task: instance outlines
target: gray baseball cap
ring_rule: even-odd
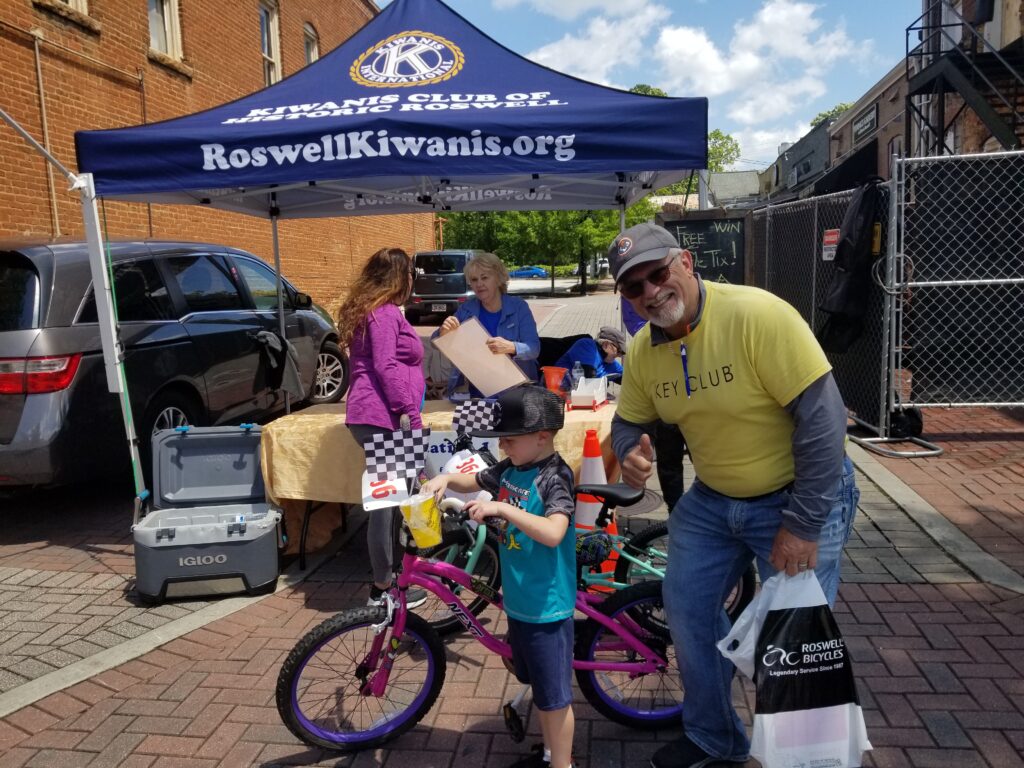
[[[628,270],[640,264],[662,259],[668,256],[672,250],[680,250],[680,244],[665,228],[646,222],[632,226],[617,236],[610,246],[607,254],[612,275],[616,281]]]
[[[627,347],[627,340],[625,334],[613,327],[605,326],[600,328],[597,338],[598,341],[607,341],[613,343],[621,354],[625,354]]]

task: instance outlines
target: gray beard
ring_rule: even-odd
[[[665,307],[653,312],[648,310],[650,323],[662,328],[667,328],[672,326],[683,320],[686,314],[686,309],[684,301],[676,296],[675,304],[671,307]]]

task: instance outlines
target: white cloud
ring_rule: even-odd
[[[733,101],[728,110],[729,117],[746,125],[751,125],[795,112],[802,106],[824,95],[827,91],[825,83],[822,79],[810,76],[804,76],[788,82],[775,83],[770,89],[752,90],[744,93],[742,97]]]
[[[765,163],[771,163],[777,158],[779,145],[785,142],[794,143],[811,129],[809,122],[797,122],[789,126],[770,129],[746,128],[735,131],[731,134],[740,144],[742,157],[746,160],[759,161]]]
[[[492,0],[492,6],[499,10],[506,10],[526,4],[538,12],[564,20],[573,20],[585,13],[597,13],[616,17],[620,17],[643,11],[649,0]]]
[[[849,42],[841,28],[827,32],[815,39],[811,37],[821,27],[822,22],[814,16],[817,6],[807,3],[790,0],[769,0],[755,15],[753,20],[746,24],[740,23],[735,26],[735,36],[729,47],[734,50],[754,50],[772,53],[781,58],[793,58],[809,63],[820,64],[835,60],[847,52],[846,47]]]
[[[725,111],[732,119],[745,125],[763,124],[794,113],[826,93],[824,74],[841,59],[848,58],[855,45],[841,25],[826,29],[816,14],[818,6],[796,0],[767,0],[749,21],[740,21],[734,26],[732,38],[725,50],[716,45],[703,29],[683,26],[662,28],[654,53],[662,68],[662,79],[657,83],[674,95],[734,96]]]
[[[579,34],[567,34],[559,40],[544,46],[527,54],[528,58],[555,69],[593,82],[611,84],[609,75],[617,66],[634,63],[641,48],[643,38],[650,33],[651,29],[669,16],[669,11],[661,6],[651,5],[631,17],[615,19],[600,17],[592,19]]]

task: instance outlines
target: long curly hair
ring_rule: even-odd
[[[341,346],[350,346],[354,336],[365,324],[370,313],[377,308],[389,303],[400,305],[408,298],[412,287],[410,276],[412,261],[404,250],[396,248],[384,248],[373,254],[365,264],[359,277],[337,313],[337,322]]]

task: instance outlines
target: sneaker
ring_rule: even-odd
[[[428,596],[425,590],[418,588],[409,588],[406,593],[407,608],[411,610],[420,606],[426,602]],[[370,595],[367,601],[367,607],[373,607],[381,604],[383,595],[386,590],[377,587],[371,583],[370,591]]]
[[[694,743],[685,734],[678,739],[662,746],[653,755],[650,761],[652,768],[709,768],[731,764],[745,763],[747,758],[737,759],[718,758],[710,755]]]
[[[550,768],[550,762],[545,757],[545,752],[543,743],[536,743],[530,747],[530,753],[510,764],[507,768]]]

